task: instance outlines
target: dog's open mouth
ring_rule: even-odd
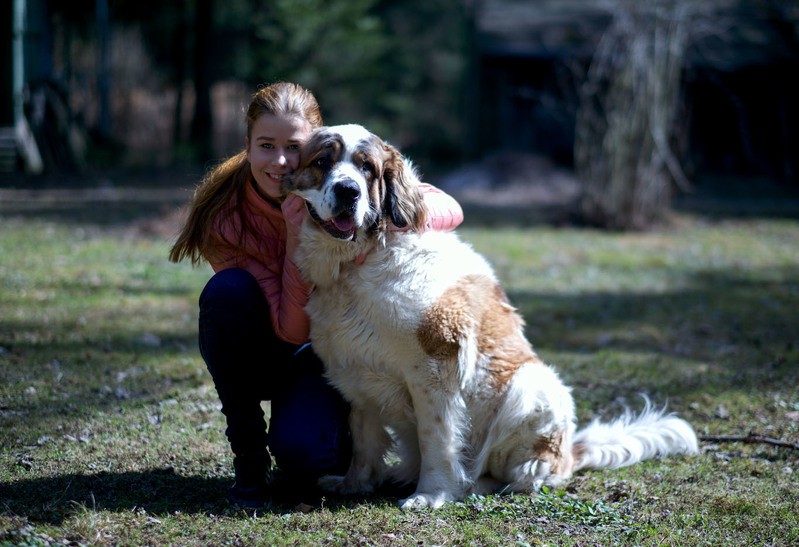
[[[356,233],[356,226],[353,214],[348,212],[341,213],[330,220],[326,221],[322,220],[312,205],[306,201],[306,205],[310,215],[314,222],[327,232],[331,237],[342,240],[354,240]]]

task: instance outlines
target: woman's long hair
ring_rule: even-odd
[[[251,175],[246,150],[243,150],[211,170],[203,179],[195,190],[187,220],[169,253],[169,260],[179,262],[185,258],[190,258],[193,265],[197,265],[202,259],[208,260],[214,258],[213,232],[216,226],[227,217],[235,214],[239,218],[232,225],[237,227],[238,242],[228,242],[237,245],[251,231],[244,210],[244,194]],[[254,123],[263,113],[281,116],[298,116],[304,119],[314,128],[322,125],[323,121],[317,101],[311,92],[296,84],[284,82],[278,82],[262,88],[255,93],[246,113],[247,137],[249,141]]]

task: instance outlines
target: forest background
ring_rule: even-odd
[[[239,150],[243,141],[243,110],[256,87],[279,79],[300,82],[318,96],[327,124],[358,122],[397,145],[417,163],[430,181],[465,196],[474,188],[499,194],[509,187],[512,202],[521,188],[538,203],[568,205],[554,216],[622,230],[647,228],[662,222],[676,199],[692,203],[704,196],[758,196],[761,209],[785,209],[785,196],[795,196],[799,157],[799,108],[792,99],[799,91],[791,76],[799,66],[799,2],[792,0],[665,0],[643,3],[626,0],[537,0],[393,1],[255,0],[73,1],[16,0],[24,7],[24,109],[43,158],[44,171],[57,175],[105,170],[178,168],[179,178],[199,177],[210,164]]]

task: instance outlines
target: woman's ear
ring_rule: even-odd
[[[413,166],[397,149],[390,145],[384,144],[388,158],[384,164],[383,174],[386,190],[383,206],[384,214],[388,216],[396,227],[401,228],[408,227],[412,230],[420,232],[424,229],[427,213],[422,193],[419,189],[419,180]]]

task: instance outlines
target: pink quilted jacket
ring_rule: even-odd
[[[240,246],[233,246],[227,241],[236,241],[237,227],[232,222],[217,225],[215,237],[219,259],[210,262],[215,272],[234,267],[243,268],[253,275],[261,287],[269,306],[274,331],[281,339],[294,344],[302,344],[308,341],[309,331],[309,320],[304,310],[309,295],[310,287],[302,278],[297,267],[286,255],[286,226],[282,211],[260,197],[251,184],[247,184],[245,210],[249,216],[249,224],[259,236],[246,238]],[[463,221],[462,209],[455,199],[432,185],[423,184],[422,189],[429,212],[428,229],[438,231],[451,231]]]

